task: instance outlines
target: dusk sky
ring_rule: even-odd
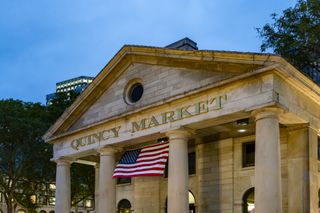
[[[121,47],[125,44],[133,44],[163,47],[184,37],[188,37],[198,43],[199,49],[240,51],[249,52],[260,52],[261,39],[257,35],[255,28],[271,22],[270,13],[276,13],[281,14],[283,10],[295,5],[296,1],[288,0],[251,1],[247,0],[164,0],[159,1],[145,0],[31,0],[24,1],[12,0],[0,0],[0,72],[1,76],[0,91],[0,99],[12,98],[27,101],[45,103],[45,95],[55,91],[55,83],[64,80],[82,75],[95,76]]]

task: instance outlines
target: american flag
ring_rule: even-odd
[[[168,158],[169,152],[169,142],[162,142],[164,143],[159,143],[155,145],[146,146],[141,149],[126,151],[123,155],[121,159],[115,169],[114,173],[113,178],[124,178],[142,176],[162,176],[164,172],[165,166]]]

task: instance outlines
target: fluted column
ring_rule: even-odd
[[[280,145],[279,120],[278,116],[281,111],[280,109],[272,108],[268,108],[253,112],[256,120],[256,135],[255,168],[255,212],[262,213],[268,213],[272,212],[277,213],[282,213],[282,200],[281,177],[281,168]]]
[[[190,135],[188,131],[181,129],[177,130],[174,130],[167,133],[167,135],[169,138],[169,155],[168,190],[168,213],[188,213],[189,209],[188,198],[188,139]]]
[[[99,191],[99,182],[100,168],[100,164],[97,163],[95,166],[95,209],[96,213],[98,212]]]
[[[70,213],[71,205],[71,198],[70,169],[71,161],[67,159],[59,159],[54,161],[57,163],[56,170],[56,182],[55,203],[55,212],[60,213]]]
[[[100,164],[99,175],[98,206],[98,213],[115,213],[116,211],[116,179],[112,178],[115,166],[115,156],[116,150],[113,148],[109,147],[105,147],[98,150],[100,154]]]

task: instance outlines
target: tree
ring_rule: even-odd
[[[281,55],[299,69],[303,71],[320,84],[320,0],[298,0],[297,4],[292,8],[285,9],[282,15],[272,14],[273,24],[265,24],[262,29],[258,28],[257,31],[262,39],[261,51],[265,51],[269,48],[273,49],[274,52]]]
[[[64,93],[58,93],[49,106],[44,106],[39,103],[28,103],[18,100],[9,99],[7,100],[0,100],[0,191],[4,198],[7,208],[7,213],[14,213],[17,206],[25,208],[29,212],[34,212],[38,205],[36,201],[31,199],[37,196],[43,196],[43,184],[53,183],[55,179],[55,164],[49,160],[52,156],[52,145],[46,143],[42,140],[42,136],[49,127],[77,97],[78,93],[71,92],[70,94]],[[72,165],[71,171],[73,178],[72,190],[73,204],[77,203],[88,197],[92,197],[94,193],[94,169],[81,165]]]
[[[36,203],[31,200],[31,196],[36,194],[37,190],[37,182],[45,182],[52,179],[54,175],[52,171],[53,165],[50,161],[52,154],[50,145],[44,143],[41,137],[49,126],[46,108],[38,103],[27,103],[17,100],[8,99],[10,100],[0,100],[0,187],[0,191],[3,195],[7,206],[7,212],[10,213],[14,212],[16,206],[19,205],[29,209],[29,213],[36,207]]]

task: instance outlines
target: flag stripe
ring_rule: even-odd
[[[138,171],[152,169],[159,169],[163,170],[161,169],[165,168],[165,165],[153,165],[149,166],[140,167],[132,168],[116,168],[115,170],[116,172],[125,171],[131,172],[134,171]]]
[[[119,164],[118,163],[117,168],[120,167],[129,167],[127,168],[138,166],[147,165],[151,165],[157,163],[163,163],[165,164],[167,160],[168,159],[161,158],[159,159],[157,159],[153,161],[141,162],[133,164]]]
[[[162,176],[164,172],[165,166],[169,153],[169,142],[164,142],[166,143],[161,143],[149,146],[144,147],[140,150],[132,150],[125,152],[115,169],[113,177],[116,178],[126,177],[149,176]]]

